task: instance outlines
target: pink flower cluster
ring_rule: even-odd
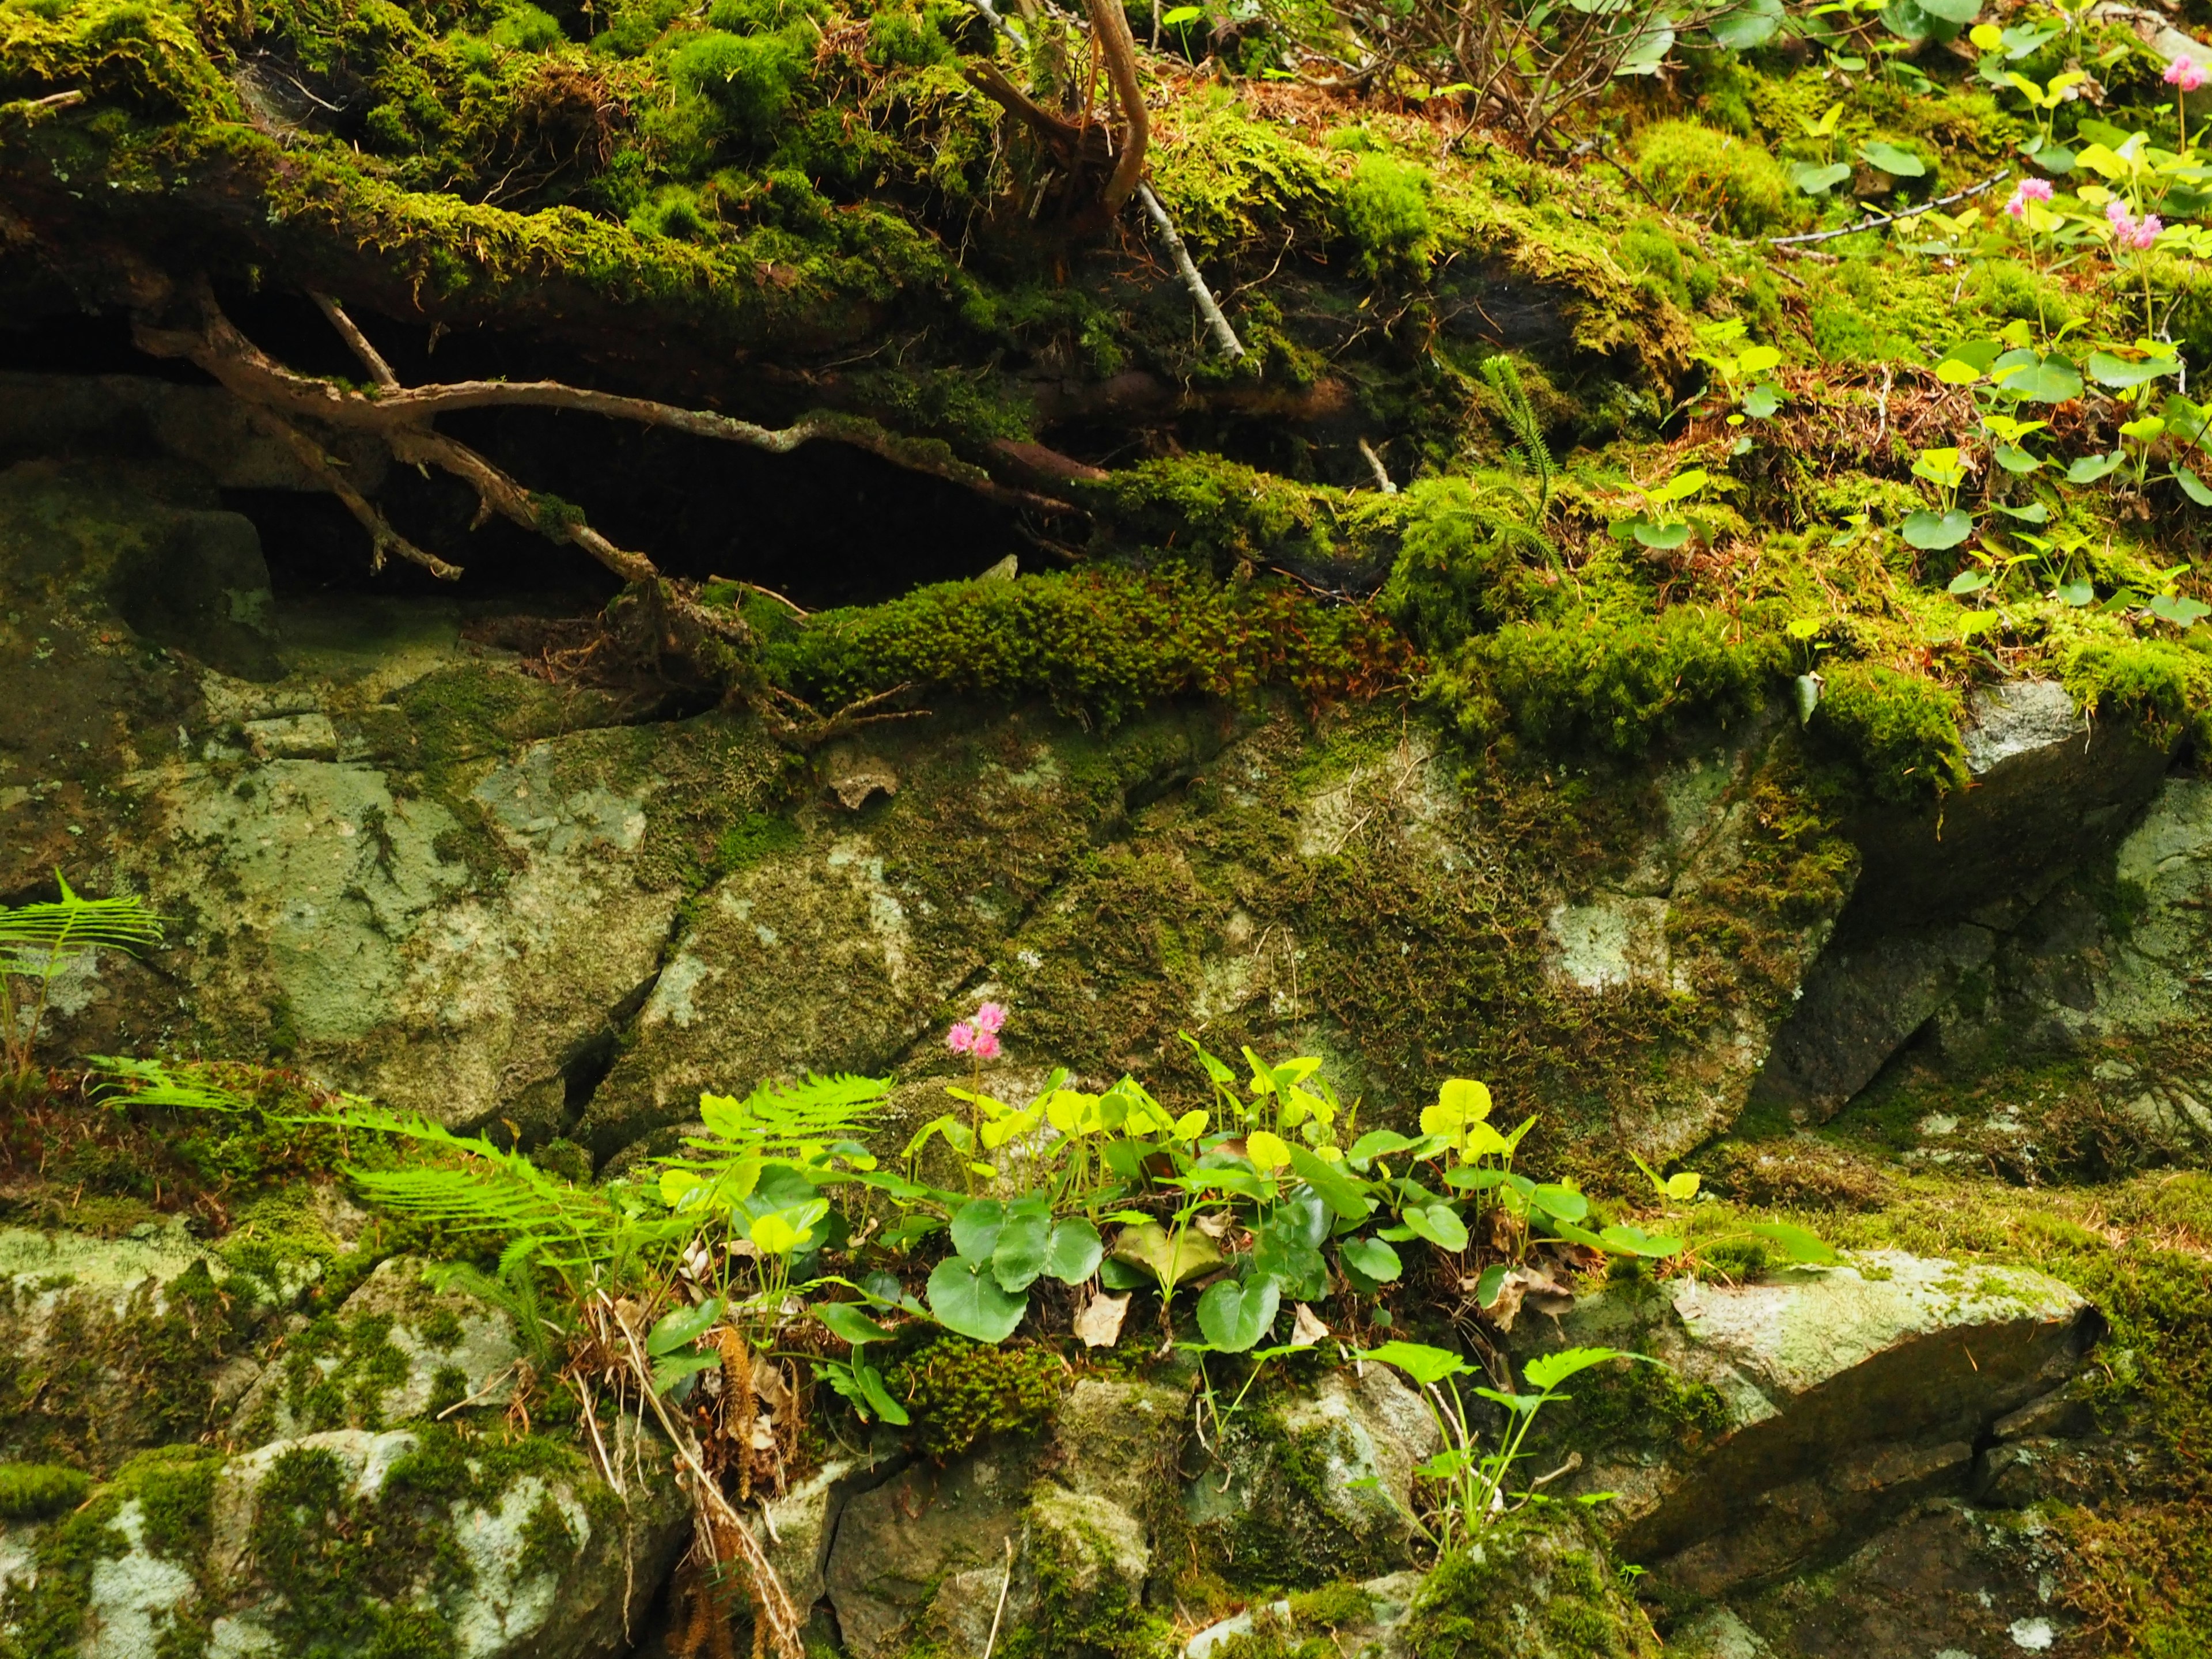
[[[2005,211],[2016,219],[2025,219],[2028,203],[2033,202],[2049,202],[2053,197],[2053,186],[2049,180],[2032,178],[2022,180],[2006,205]]]
[[[947,1047],[953,1054],[969,1054],[980,1060],[997,1058],[1001,1051],[998,1034],[1006,1019],[1006,1009],[995,1002],[984,1002],[971,1018],[953,1024],[947,1035]]]
[[[2209,71],[2190,57],[2185,54],[2172,60],[2163,73],[2163,81],[2185,94],[2195,91],[2206,84]]]
[[[2107,204],[2106,216],[2117,244],[2140,251],[2150,249],[2163,228],[2161,220],[2155,214],[2146,214],[2139,218],[2131,213],[2124,203],[2116,200]]]

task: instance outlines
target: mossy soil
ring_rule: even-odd
[[[767,672],[830,702],[902,686],[1049,698],[1110,720],[1145,697],[1278,683],[1330,700],[1413,678],[1469,737],[1559,751],[1638,752],[1683,723],[1740,713],[1810,672],[1826,682],[1811,729],[1876,793],[1925,800],[1961,784],[1960,694],[1991,677],[2052,673],[2100,713],[2193,731],[2212,700],[2199,635],[2141,608],[2152,595],[2193,588],[2197,509],[2170,483],[2056,483],[2064,455],[2025,479],[1993,465],[1970,399],[1928,372],[1948,347],[2013,324],[2075,325],[2068,349],[2133,351],[2144,276],[2185,351],[2208,331],[2197,266],[2163,253],[2124,270],[2100,251],[2051,271],[1994,210],[1837,237],[1806,258],[1753,240],[1980,182],[2002,167],[2027,128],[2014,96],[1932,46],[1893,73],[1834,73],[1792,50],[1686,52],[1677,76],[1609,97],[1610,137],[1573,166],[1530,159],[1433,104],[1428,118],[1148,55],[1158,192],[1235,312],[1249,353],[1235,365],[1207,355],[1178,287],[1136,254],[1054,232],[1047,177],[961,67],[1002,49],[980,15],[956,6],[629,3],[608,12],[481,3],[192,8],[168,0],[10,0],[0,67],[22,99],[74,88],[85,102],[10,117],[0,157],[34,228],[60,247],[100,228],[181,227],[161,251],[241,287],[331,285],[389,328],[483,325],[596,352],[617,375],[779,418],[819,402],[969,465],[1000,465],[1002,441],[1042,441],[1109,466],[1104,481],[1065,483],[1111,569],[813,618]],[[1918,450],[1963,444],[1985,539],[1924,551],[1894,533],[1909,512],[1939,503],[1911,468]],[[2097,26],[2101,103],[2065,118],[2166,131],[2153,55],[2121,28]],[[1922,168],[1808,198],[1789,167],[1872,147]],[[1542,478],[1481,362],[1512,353],[1558,470]],[[1734,425],[1735,354],[1754,342],[1778,349],[1778,411]],[[1711,475],[1674,535],[1626,535],[1654,487],[1694,467]],[[2052,428],[2069,453],[2108,446],[2126,410],[2094,388]],[[1050,100],[1071,96],[1073,43],[1048,24],[1014,70]],[[1382,599],[1346,610],[1300,585],[1240,586],[1247,566]],[[2047,75],[2082,44],[2063,28],[2012,69]],[[1377,494],[1353,439],[1365,436],[1401,492]],[[2041,553],[1997,509],[2042,513]],[[1954,593],[1982,555],[2000,579]]]

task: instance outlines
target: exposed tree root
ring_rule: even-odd
[[[318,294],[316,301],[368,371],[376,388],[367,392],[293,370],[262,352],[230,322],[203,278],[191,297],[198,325],[179,329],[142,318],[134,324],[134,338],[150,356],[191,360],[252,408],[283,422],[302,418],[370,434],[384,442],[396,460],[439,468],[466,482],[477,493],[480,521],[495,513],[551,539],[573,544],[629,582],[656,582],[660,574],[647,555],[616,547],[565,502],[527,490],[480,454],[434,428],[438,413],[492,407],[538,407],[595,414],[783,454],[819,438],[862,448],[900,466],[945,478],[1004,505],[1069,512],[1066,503],[999,484],[982,468],[960,461],[939,446],[901,438],[866,421],[823,414],[775,429],[721,415],[551,382],[474,381],[405,387],[336,301]],[[405,543],[360,497],[339,492],[384,551],[397,552],[446,577],[459,572]],[[321,478],[335,482],[334,465],[289,431],[284,435]]]

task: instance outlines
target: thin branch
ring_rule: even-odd
[[[1381,459],[1364,436],[1358,440],[1358,448],[1373,473],[1379,490],[1385,495],[1397,494],[1397,488],[1390,477]]]
[[[1765,245],[1771,246],[1794,246],[1815,243],[1880,228],[1919,216],[1983,193],[2012,175],[2009,167],[1978,184],[1899,213],[1871,216],[1849,226],[1819,232],[1765,239]]]
[[[287,445],[307,470],[343,504],[372,538],[371,570],[381,570],[387,554],[396,554],[442,580],[457,580],[462,574],[462,569],[417,547],[395,530],[375,507],[353,486],[317,443],[270,410],[249,403],[245,406],[249,420]]]
[[[380,387],[396,391],[401,384],[388,363],[334,299],[320,292],[310,291],[310,297],[358,357]]]
[[[1149,184],[1139,184],[1135,193],[1168,247],[1182,278],[1223,352],[1234,360],[1246,356],[1244,348],[1199,271],[1176,228]]]
[[[1094,36],[1103,53],[1108,75],[1125,124],[1115,167],[1102,194],[1101,203],[1109,217],[1117,213],[1140,185],[1149,143],[1149,118],[1138,73],[1135,43],[1121,0],[1088,0]]]
[[[780,1659],[805,1659],[799,1637],[799,1621],[788,1594],[751,1532],[750,1525],[702,1467],[688,1433],[679,1431],[652,1384],[652,1370],[630,1325],[617,1313],[612,1320],[629,1348],[634,1374],[648,1404],[688,1471],[702,1498],[726,1519],[727,1532],[736,1540],[750,1581],[756,1606]]]

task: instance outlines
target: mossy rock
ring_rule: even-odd
[[[1627,1591],[1602,1540],[1579,1507],[1548,1506],[1517,1513],[1484,1529],[1472,1542],[1438,1560],[1416,1598],[1401,1638],[1409,1659],[1657,1659],[1662,1650],[1648,1618]]]

